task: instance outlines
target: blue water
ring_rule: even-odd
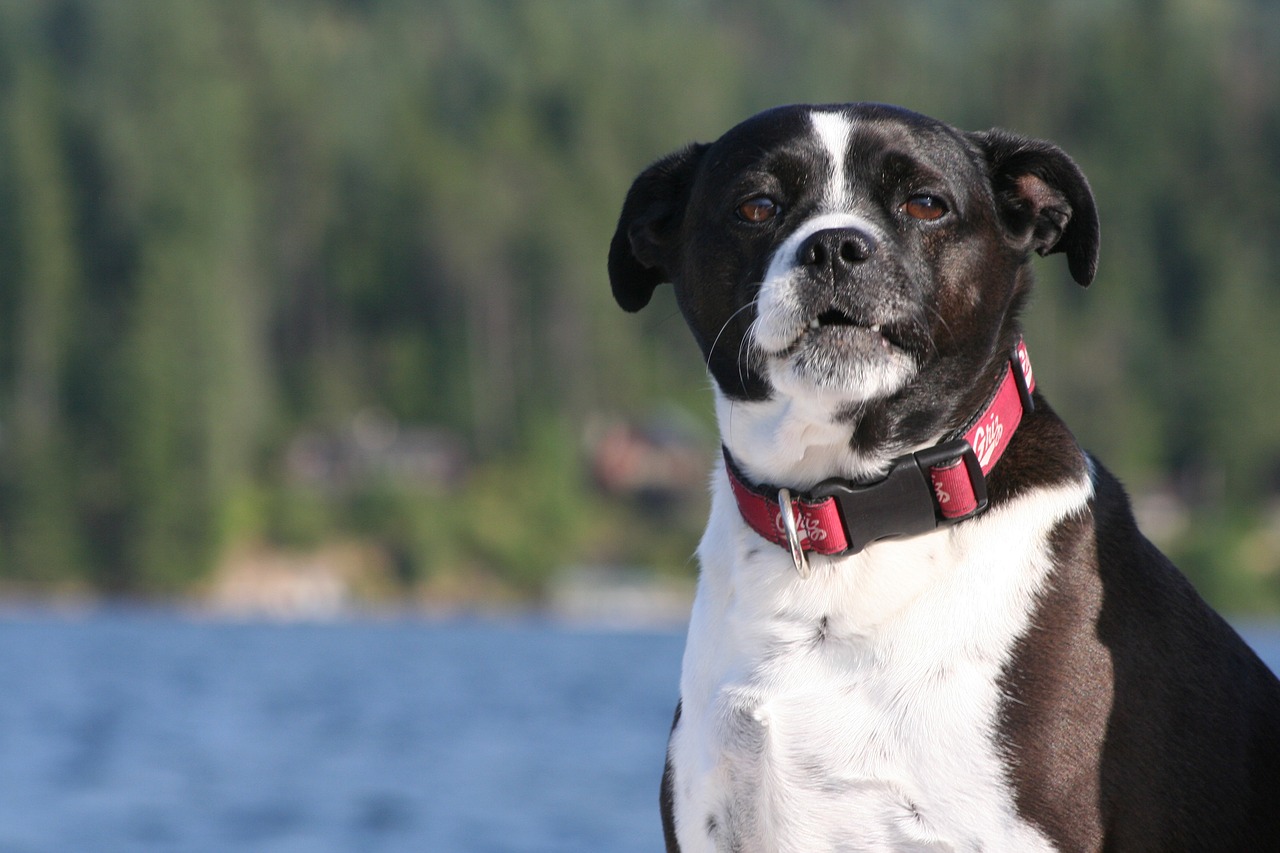
[[[157,613],[107,612],[81,618],[35,617],[0,619],[0,853],[113,853],[117,851],[345,851],[620,853],[661,850],[657,790],[676,691],[682,638],[677,632],[627,633],[574,629],[542,621],[353,621],[319,625],[205,623]],[[1258,628],[1244,633],[1274,669],[1280,662],[1280,629]]]
[[[3,853],[147,851],[439,851],[651,851],[662,848],[656,795],[677,687],[682,638],[678,633],[616,633],[570,629],[543,622],[356,621],[318,625],[216,624],[154,614],[108,613],[82,619],[36,618],[0,620],[0,849]]]

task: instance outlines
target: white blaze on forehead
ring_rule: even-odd
[[[767,267],[757,301],[757,320],[752,325],[752,336],[763,353],[779,353],[791,346],[803,331],[810,318],[804,314],[799,279],[792,275],[800,263],[798,250],[814,233],[834,229],[853,229],[879,240],[884,239],[881,230],[868,218],[855,211],[846,168],[846,157],[854,124],[853,120],[838,112],[816,111],[809,114],[815,140],[826,156],[827,174],[821,203],[811,217],[800,222],[774,252]]]
[[[845,164],[853,121],[843,114],[835,112],[812,112],[810,118],[815,134],[827,153],[830,163],[827,191],[824,200],[829,210],[841,210],[846,208],[849,200]]]

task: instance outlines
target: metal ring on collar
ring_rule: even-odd
[[[778,493],[781,520],[787,537],[787,543],[796,569],[801,579],[807,579],[810,575],[811,570],[803,550],[796,522],[794,505],[790,492],[787,488],[781,488]]]

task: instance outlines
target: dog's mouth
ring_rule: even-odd
[[[837,340],[859,338],[864,342],[877,344],[885,349],[901,345],[894,332],[883,324],[863,322],[838,308],[832,307],[825,310],[809,321],[806,330],[807,335],[814,338],[832,337]]]
[[[789,345],[768,354],[774,378],[792,393],[835,392],[845,399],[875,399],[893,393],[910,380],[918,365],[916,328],[909,316],[894,315],[891,306],[845,307],[829,303],[825,306],[813,306],[814,313],[794,318],[800,322],[788,326]]]

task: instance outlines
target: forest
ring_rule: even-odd
[[[538,600],[556,574],[578,566],[624,566],[675,578],[690,576],[715,443],[708,381],[668,291],[641,315],[626,315],[612,302],[603,261],[624,193],[640,168],[689,141],[710,139],[756,110],[782,103],[863,100],[898,103],[969,129],[1000,126],[1058,142],[1080,163],[1098,196],[1103,236],[1099,278],[1085,291],[1052,258],[1037,263],[1037,294],[1025,321],[1040,385],[1085,444],[1125,480],[1148,530],[1216,604],[1238,613],[1280,613],[1280,3],[1263,0],[1084,0],[1070,5],[997,0],[425,0],[29,0],[0,4],[0,593],[175,598],[197,594],[231,564],[286,555],[345,554],[361,596],[397,600]]]

